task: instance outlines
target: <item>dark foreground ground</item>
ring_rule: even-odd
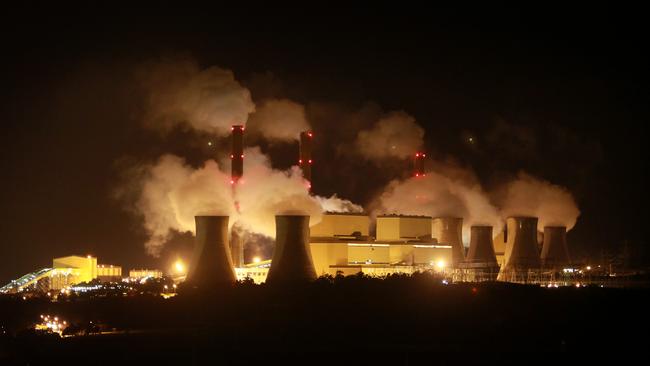
[[[351,277],[334,280],[320,280],[312,284],[281,289],[245,284],[211,293],[183,293],[168,300],[151,296],[78,299],[54,302],[0,299],[0,323],[6,333],[0,342],[0,365],[81,364],[278,364],[393,364],[397,365],[443,363],[509,363],[509,352],[532,352],[526,359],[539,359],[541,354],[566,355],[581,354],[588,357],[637,355],[648,361],[649,306],[646,298],[648,289],[574,288],[551,289],[502,283],[445,285],[428,274],[411,277],[394,277],[383,280]],[[44,313],[59,315],[73,323],[95,322],[116,333],[61,338],[24,332]]]

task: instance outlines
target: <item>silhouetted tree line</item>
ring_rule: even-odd
[[[457,284],[445,285],[440,277],[431,273],[417,273],[410,276],[397,274],[376,278],[360,274],[352,276],[323,276],[310,283],[295,283],[283,286],[256,285],[249,280],[240,281],[233,286],[209,289],[196,289],[179,286],[179,296],[167,299],[157,296],[110,297],[52,302],[11,298],[0,298],[0,324],[10,331],[7,339],[14,356],[28,354],[34,359],[62,350],[89,356],[109,346],[136,359],[140,355],[159,356],[156,352],[163,350],[168,360],[187,354],[213,355],[213,352],[247,354],[298,350],[331,352],[344,350],[372,354],[377,352],[446,351],[555,351],[592,349],[599,346],[628,348],[637,345],[641,339],[624,336],[647,326],[645,289],[573,288],[550,289],[505,283]],[[99,323],[126,332],[118,335],[78,337],[44,342],[20,336],[17,331],[28,327],[42,313],[57,314],[73,324]],[[37,343],[42,347],[33,353],[28,352]]]

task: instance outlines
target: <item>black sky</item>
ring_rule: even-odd
[[[573,191],[582,213],[568,239],[579,253],[598,253],[601,247],[616,248],[626,242],[642,253],[648,240],[642,233],[647,221],[645,125],[648,121],[647,60],[641,9],[610,8],[476,9],[469,10],[385,8],[319,8],[261,8],[217,9],[160,7],[155,9],[109,8],[61,9],[24,8],[7,10],[2,19],[2,128],[0,250],[0,283],[48,264],[54,256],[93,253],[103,262],[132,266],[166,267],[168,258],[148,258],[143,248],[145,237],[139,222],[110,197],[119,179],[119,165],[125,158],[152,159],[165,152],[198,154],[181,133],[165,138],[142,129],[137,121],[138,93],[128,86],[135,65],[166,55],[189,55],[205,66],[216,65],[233,70],[238,79],[250,83],[261,73],[272,72],[283,95],[308,105],[331,103],[354,111],[369,101],[385,110],[402,109],[413,115],[426,131],[427,148],[436,158],[455,160],[473,169],[487,188],[522,169]],[[365,204],[382,185],[363,187],[347,184],[330,168],[315,181],[316,193],[340,195]],[[467,145],[465,136],[475,136],[479,146]],[[275,153],[288,162],[286,148]],[[187,238],[180,238],[179,248],[187,245]]]

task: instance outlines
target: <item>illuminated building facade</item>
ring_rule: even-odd
[[[163,276],[163,272],[159,270],[155,269],[135,269],[129,271],[129,277],[130,279],[139,280],[146,278],[162,278]]]
[[[104,264],[99,264],[97,267],[97,278],[103,282],[112,282],[119,281],[122,276],[122,268],[119,266]]]

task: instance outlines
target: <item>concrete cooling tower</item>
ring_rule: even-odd
[[[570,259],[566,239],[566,227],[562,226],[546,226],[544,229],[544,236],[541,256],[542,266],[549,269],[560,269],[565,268],[570,265]]]
[[[186,282],[191,285],[201,288],[208,288],[212,287],[232,284],[236,282],[236,278],[228,246],[228,216],[195,216],[196,230],[196,235],[193,255],[187,275]]]
[[[310,217],[302,215],[276,215],[276,243],[272,258],[271,267],[268,274],[267,283],[272,284],[280,284],[306,282],[316,279],[316,272],[313,263],[309,246],[310,231],[309,230],[309,223]]]
[[[437,218],[434,218],[432,222],[432,237],[437,239],[438,243],[450,245],[452,246],[452,257],[453,267],[458,267],[460,263],[464,260],[465,250],[462,241],[462,228],[463,218],[447,217],[441,217]]]
[[[499,274],[498,279],[504,281],[526,281],[530,271],[534,271],[539,270],[541,265],[537,242],[537,225],[538,219],[535,217],[509,217],[506,222],[507,238],[505,252],[505,260]]]
[[[472,226],[470,244],[468,255],[462,263],[461,268],[467,269],[475,281],[492,281],[496,280],[499,270],[499,266],[496,258],[492,236],[493,226]]]

